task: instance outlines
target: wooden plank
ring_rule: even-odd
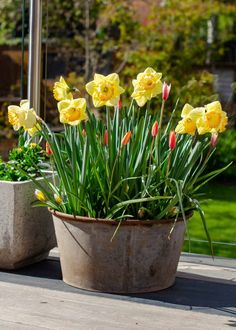
[[[48,329],[48,328],[29,325],[26,325],[20,322],[10,321],[5,321],[0,319],[0,322],[1,330],[14,330],[18,329],[23,330],[39,330]]]
[[[227,316],[219,315],[215,315],[187,310],[174,309],[169,307],[149,305],[132,301],[124,301],[98,296],[81,294],[81,293],[62,292],[53,290],[31,287],[12,283],[0,282],[0,328],[4,329],[5,325],[11,322],[15,322],[15,329],[27,329],[27,327],[43,329],[59,329],[67,330],[74,329],[78,330],[83,329],[105,330],[116,329],[147,329],[151,330],[162,329],[195,329],[197,330],[228,329],[228,325],[235,326],[235,320],[231,319]]]

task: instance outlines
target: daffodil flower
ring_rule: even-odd
[[[58,104],[58,109],[60,113],[60,122],[64,124],[68,124],[74,126],[74,125],[78,125],[81,121],[87,120],[86,107],[86,100],[83,98],[77,98],[79,99],[66,100],[60,101]]]
[[[180,121],[175,129],[175,132],[181,134],[187,134],[194,135],[197,129],[197,125],[198,121],[202,118],[205,112],[205,108],[204,107],[194,108],[190,105],[186,103],[182,110],[181,117],[184,118]]]
[[[54,97],[57,101],[60,101],[68,99],[73,99],[73,96],[71,92],[72,90],[70,86],[68,85],[63,77],[60,77],[60,78],[59,82],[55,82],[53,89],[53,93]]]
[[[133,80],[132,82],[134,87],[134,91],[131,96],[132,98],[136,100],[137,104],[141,107],[145,105],[146,102],[154,97],[158,96],[157,95],[162,93],[162,83],[161,81],[162,73],[158,73],[153,69],[149,67],[143,72],[138,74],[137,79]]]
[[[187,133],[193,135],[195,134],[196,130],[200,135],[208,133],[215,133],[224,131],[228,122],[228,118],[226,112],[222,111],[221,105],[219,101],[215,101],[203,107],[194,108],[188,104],[185,105],[182,111],[181,116],[183,118],[178,124],[175,130],[178,133],[183,134]]]
[[[226,112],[223,111],[221,105],[219,101],[216,101],[206,105],[205,108],[206,110],[204,115],[198,122],[198,134],[213,133],[221,132],[225,131],[227,123],[228,123],[228,118]]]
[[[120,83],[118,74],[114,73],[113,73],[106,76],[99,74],[95,74],[94,76],[94,80],[86,84],[86,89],[88,93],[92,96],[94,106],[96,107],[100,107],[105,105],[108,106],[118,106],[120,98],[120,94],[124,93],[124,89],[118,84]]]
[[[34,110],[34,109],[29,107],[29,101],[27,100],[23,100],[20,102],[20,106],[18,106],[12,105],[8,106],[8,119],[10,123],[16,131],[20,129],[22,127],[26,130],[32,129],[36,124],[37,122],[36,114]]]

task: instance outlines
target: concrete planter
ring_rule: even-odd
[[[16,269],[41,260],[47,257],[49,251],[56,246],[56,242],[54,228],[52,219],[46,208],[33,208],[30,203],[35,200],[34,193],[35,188],[34,183],[30,181],[18,182],[12,182],[0,181],[0,203],[1,207],[0,218],[0,269]]]
[[[172,220],[154,221],[150,221],[128,220],[122,223],[112,243],[111,238],[117,226],[117,222],[108,220],[103,220],[80,217],[76,217],[53,211],[53,216],[61,262],[63,280],[68,284],[79,288],[97,291],[119,293],[132,293],[151,292],[164,289],[173,285],[175,281],[176,272],[184,238],[185,228],[185,223],[181,220],[176,222],[175,228],[169,240],[168,237],[173,224]]]

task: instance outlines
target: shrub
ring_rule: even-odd
[[[231,177],[236,178],[236,130],[232,129],[226,131],[219,137],[218,141],[218,145],[216,149],[214,157],[211,158],[208,169],[217,169],[225,166],[231,162],[232,161],[234,162],[233,163],[222,175],[227,178]]]

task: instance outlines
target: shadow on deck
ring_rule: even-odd
[[[217,314],[224,314],[236,317],[236,291],[235,278],[230,277],[236,275],[236,270],[229,268],[228,271],[232,271],[228,280],[220,278],[195,274],[185,271],[178,271],[176,282],[173,287],[157,292],[141,294],[123,295],[119,295],[103,293],[97,293],[81,290],[67,285],[62,281],[62,277],[60,263],[58,258],[53,257],[34,265],[26,267],[20,270],[14,271],[4,271],[0,272],[0,281],[14,283],[60,291],[78,293],[105,297],[114,299],[132,301],[155,305],[169,305],[175,308],[185,309]],[[236,327],[236,322],[232,321],[228,326]],[[220,277],[220,266],[217,273]],[[190,262],[188,267],[192,268]]]

